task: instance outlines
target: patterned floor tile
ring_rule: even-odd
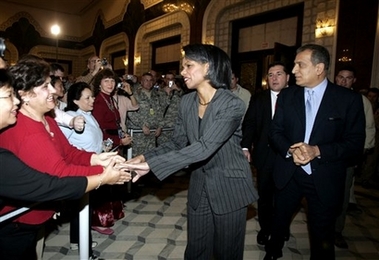
[[[100,255],[101,259],[112,260],[120,259],[135,260],[183,260],[187,237],[186,205],[187,199],[188,176],[174,177],[169,180],[153,187],[145,187],[138,199],[134,198],[126,202],[125,217],[117,221],[113,228],[115,234],[108,236],[93,232],[93,239],[99,243],[94,249],[95,253]],[[364,213],[358,215],[348,216],[343,234],[349,245],[349,250],[336,248],[336,260],[366,259],[370,260],[379,259],[379,190],[366,190],[357,185],[356,190],[357,201]],[[302,206],[295,216],[291,226],[291,237],[283,249],[283,260],[292,260],[309,259],[309,240],[306,223],[306,215]],[[48,259],[67,260],[79,259],[79,251],[70,251],[69,246],[69,227],[68,223],[64,223],[47,237],[44,255],[44,260]],[[257,205],[255,203],[249,207],[246,229],[244,260],[262,260],[265,254],[263,246],[257,245],[256,238],[259,227],[257,220]]]

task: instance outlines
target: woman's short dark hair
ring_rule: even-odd
[[[230,59],[224,51],[217,47],[212,45],[202,44],[191,44],[183,47],[185,54],[185,58],[195,61],[199,63],[204,64],[208,63],[209,67],[208,72],[205,78],[209,80],[210,85],[215,88],[220,88],[229,89],[231,84],[232,72]]]
[[[100,91],[100,87],[101,81],[102,79],[111,78],[112,78],[117,82],[118,79],[116,74],[113,70],[109,69],[104,69],[102,70],[96,74],[96,75],[93,82],[94,90],[94,95],[96,96],[98,95]],[[116,87],[113,91],[114,93],[115,91]]]
[[[81,98],[83,90],[87,88],[92,91],[91,88],[91,86],[84,82],[79,82],[72,84],[67,93],[67,105],[65,109],[65,111],[76,111],[79,109],[78,105],[73,101],[78,100]]]
[[[0,69],[0,88],[7,87],[9,87],[8,88],[13,86],[13,77],[11,73],[8,70],[4,69]]]
[[[13,75],[15,81],[13,85],[18,99],[20,97],[17,92],[21,90],[24,91],[30,91],[34,88],[43,84],[50,75],[50,66],[47,62],[40,58],[36,57],[27,57],[29,58],[24,58],[20,60],[15,66],[10,67],[10,71]]]
[[[325,67],[324,70],[327,71],[328,71],[330,63],[330,55],[327,49],[324,47],[320,45],[314,44],[307,44],[298,48],[296,52],[297,54],[306,50],[310,50],[311,52],[311,61],[313,65],[317,65],[319,63],[323,63]]]

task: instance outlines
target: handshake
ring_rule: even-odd
[[[147,174],[150,170],[149,166],[145,161],[144,155],[137,156],[127,161],[122,157],[116,154],[118,152],[104,152],[106,153],[96,154],[92,155],[91,160],[91,165],[101,165],[106,167],[101,175],[101,181],[100,185],[107,184],[113,185],[114,184],[123,184],[131,180],[135,182],[141,177]],[[134,174],[133,179],[132,178],[132,173]]]
[[[317,145],[313,146],[302,142],[301,142],[291,145],[288,151],[292,156],[294,163],[299,166],[305,165],[315,158],[320,156],[320,151]]]

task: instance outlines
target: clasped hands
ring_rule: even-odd
[[[106,152],[98,154],[93,154],[91,157],[91,165],[99,165],[105,167],[105,168],[102,174],[105,179],[104,183],[111,184],[122,184],[130,181],[132,177],[130,172],[124,164],[126,160],[121,156],[116,153],[118,152]]]
[[[320,156],[320,152],[318,147],[317,145],[313,146],[303,142],[299,142],[294,144],[290,146],[289,151],[289,152],[292,156],[294,163],[299,166],[308,164],[310,161],[319,156]]]
[[[150,167],[145,161],[144,155],[139,155],[127,161],[122,157],[116,154],[118,152],[106,152],[99,154],[93,154],[91,158],[91,165],[101,165],[108,168],[111,167],[112,169],[120,172],[120,180],[115,184],[121,184],[120,182],[121,180],[130,181],[131,178],[133,182],[135,182],[141,177],[145,175],[150,171]],[[132,179],[132,173],[136,175]]]

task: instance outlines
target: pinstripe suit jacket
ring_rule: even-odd
[[[161,180],[173,173],[189,165],[193,168],[188,195],[188,202],[191,207],[197,208],[203,188],[206,190],[212,210],[217,214],[224,214],[241,208],[255,201],[258,196],[253,184],[252,175],[249,164],[243,154],[240,143],[242,137],[241,128],[241,120],[245,111],[245,106],[242,100],[228,90],[218,88],[200,123],[198,112],[199,101],[197,93],[193,92],[183,96],[181,102],[172,140],[144,154],[146,160],[154,174]]]

